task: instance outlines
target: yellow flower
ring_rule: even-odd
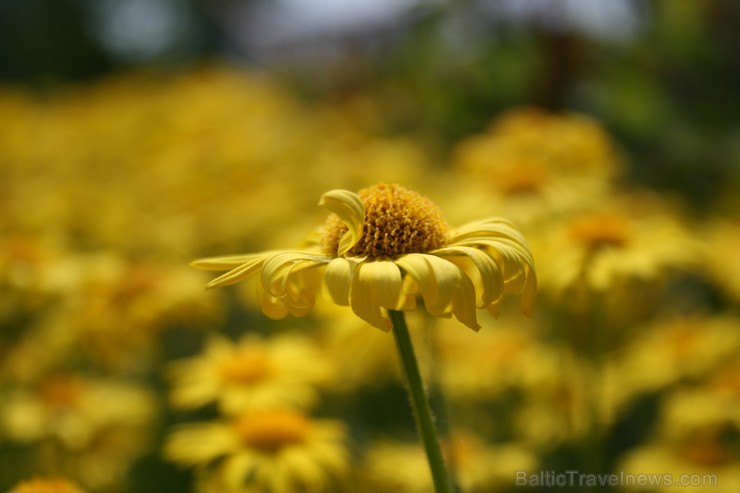
[[[455,471],[461,490],[470,493],[493,491],[513,485],[516,470],[534,470],[539,463],[535,455],[523,446],[514,442],[494,444],[487,443],[476,433],[458,430],[454,430],[449,438],[443,442],[443,450],[451,468]],[[371,445],[367,455],[366,474],[373,491],[408,493],[426,493],[432,491],[432,482],[423,449],[417,444],[389,441],[381,441]]]
[[[209,487],[214,491],[232,492],[255,491],[266,493],[291,493],[297,491],[308,493],[325,491],[332,482],[340,480],[346,471],[348,460],[348,452],[345,445],[346,430],[340,422],[333,420],[313,420],[298,411],[285,409],[271,409],[266,411],[252,412],[237,416],[227,421],[184,425],[169,436],[164,447],[165,456],[177,463],[188,466],[213,466],[197,470],[206,474]]]
[[[349,305],[358,316],[377,328],[390,331],[391,324],[381,310],[409,310],[415,307],[415,295],[420,293],[429,314],[440,317],[455,317],[470,328],[479,329],[475,307],[496,313],[503,293],[522,293],[522,311],[529,315],[533,308],[536,285],[534,262],[523,236],[509,223],[501,219],[492,218],[470,223],[451,233],[438,208],[428,199],[399,185],[378,184],[356,193],[336,189],[324,194],[319,203],[334,213],[328,217],[320,241],[301,250],[273,250],[255,254],[208,258],[192,262],[196,268],[229,271],[210,282],[206,288],[223,287],[260,274],[262,294],[260,301],[264,314],[278,319],[289,313],[295,316],[305,316],[313,307],[316,294],[321,292],[337,305]]]
[[[115,491],[126,484],[128,474],[133,463],[150,450],[154,424],[158,410],[156,394],[138,384],[107,379],[84,377],[73,374],[60,373],[48,376],[34,388],[19,388],[7,393],[0,402],[0,433],[4,440],[29,447],[32,457],[42,463],[47,470],[73,477],[85,488],[96,491]]]
[[[248,409],[270,407],[288,404],[303,407],[311,405],[317,398],[316,385],[326,383],[332,373],[328,361],[310,340],[296,335],[277,336],[269,340],[264,340],[253,334],[242,337],[236,344],[221,336],[210,336],[202,355],[173,362],[168,369],[173,384],[172,401],[177,408],[193,408],[217,401],[226,414]]]
[[[542,264],[541,279],[544,287],[557,293],[581,284],[590,290],[602,292],[633,281],[648,281],[661,279],[666,271],[695,268],[700,265],[703,255],[702,245],[691,237],[680,221],[665,211],[640,208],[639,197],[631,198],[638,208],[631,209],[625,196],[625,202],[607,205],[597,210],[585,211],[571,216],[534,244],[537,253],[548,260]]]
[[[435,353],[438,367],[437,374],[444,393],[448,398],[462,402],[462,406],[469,406],[471,401],[477,402],[491,399],[512,388],[539,393],[544,383],[550,383],[553,373],[562,372],[563,368],[557,348],[552,344],[543,344],[538,336],[534,324],[525,324],[518,320],[502,320],[499,324],[484,333],[476,334],[466,331],[447,330],[447,322],[443,323],[435,333]]]
[[[740,221],[733,221],[726,219],[716,219],[709,227],[707,233],[708,252],[707,259],[707,270],[711,279],[727,297],[729,301],[736,303],[740,302],[740,260],[736,253],[740,247]]]
[[[65,479],[57,478],[34,478],[17,484],[9,493],[83,493],[83,491],[73,483]]]
[[[725,361],[737,355],[740,350],[740,323],[735,317],[727,316],[701,317],[689,317],[655,321],[648,325],[639,328],[641,336],[628,343],[612,364],[612,369],[615,389],[619,391],[619,401],[626,401],[633,396],[648,392],[654,392],[684,380],[702,378]]]

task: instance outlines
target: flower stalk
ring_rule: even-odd
[[[420,437],[430,466],[435,493],[454,493],[455,490],[443,456],[432,414],[424,388],[415,354],[403,312],[394,310],[388,310],[397,349],[405,378],[414,416]]]

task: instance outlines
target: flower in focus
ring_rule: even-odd
[[[317,293],[322,292],[336,304],[351,307],[355,314],[377,328],[390,331],[391,324],[381,310],[410,310],[415,307],[416,294],[420,294],[429,313],[438,317],[455,317],[470,328],[479,329],[475,307],[497,313],[499,303],[504,293],[521,293],[524,314],[532,313],[536,286],[534,262],[524,237],[509,223],[501,219],[491,218],[470,223],[454,231],[449,231],[440,211],[430,200],[399,185],[378,184],[355,193],[343,190],[334,190],[324,194],[319,202],[333,213],[327,219],[320,240],[301,250],[275,250],[254,254],[207,258],[192,262],[196,268],[229,271],[208,284],[207,288],[223,287],[260,274],[261,306],[267,317],[280,318],[286,315],[304,316],[312,309]]]
[[[326,383],[333,373],[327,360],[309,339],[297,335],[275,336],[268,341],[250,333],[234,343],[221,336],[212,335],[201,355],[171,363],[168,374],[173,382],[172,401],[177,408],[195,408],[215,401],[219,402],[224,413],[232,413],[239,410],[270,407],[289,404],[304,408],[312,404],[317,398],[316,385]]]
[[[236,492],[257,491],[267,493],[288,493],[299,491],[306,493],[326,491],[331,484],[342,479],[348,463],[348,452],[345,445],[346,431],[342,423],[334,420],[314,420],[299,411],[286,409],[271,409],[262,411],[243,413],[226,421],[183,425],[169,436],[165,444],[164,453],[168,459],[185,466],[204,466],[197,470],[206,475],[201,481],[208,485],[209,491]]]
[[[7,493],[84,493],[81,489],[73,483],[65,479],[57,478],[35,478],[19,483]]]

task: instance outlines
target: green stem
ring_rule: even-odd
[[[406,381],[413,411],[421,440],[425,450],[431,471],[435,493],[453,493],[454,491],[450,477],[444,459],[437,435],[430,407],[425,392],[418,365],[404,315],[402,311],[389,310],[389,314],[393,327],[393,333]]]

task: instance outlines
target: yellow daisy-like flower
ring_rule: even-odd
[[[184,425],[169,436],[164,448],[165,456],[177,463],[187,466],[213,466],[198,470],[207,482],[209,491],[234,492],[292,493],[298,491],[305,493],[326,491],[329,485],[342,479],[348,465],[348,452],[345,444],[346,430],[342,423],[334,420],[314,420],[298,411],[286,409],[272,409],[264,411],[251,412],[237,416],[228,421]]]
[[[304,408],[311,405],[318,398],[316,386],[325,383],[331,378],[332,370],[330,364],[311,340],[297,335],[277,336],[267,341],[254,334],[248,334],[235,343],[221,336],[210,336],[202,355],[173,362],[168,368],[173,387],[171,399],[177,408],[195,408],[217,400],[224,413],[232,413],[249,409],[272,407],[279,405],[292,405]]]
[[[321,292],[336,304],[350,306],[355,314],[377,328],[390,331],[391,323],[382,310],[412,310],[415,306],[416,295],[420,293],[429,314],[440,317],[455,317],[470,328],[479,329],[475,308],[486,308],[496,315],[503,293],[521,293],[522,311],[528,315],[533,311],[536,283],[533,257],[522,234],[505,220],[494,218],[480,220],[450,231],[439,209],[428,199],[399,185],[378,184],[355,193],[343,190],[326,192],[318,203],[331,211],[319,241],[301,250],[274,250],[255,254],[207,258],[192,262],[196,268],[229,271],[210,282],[206,288],[224,287],[260,273],[261,305],[266,316],[280,318],[289,313],[295,316],[305,316],[314,305],[316,293]]]
[[[513,442],[493,444],[485,441],[479,434],[461,430],[453,430],[452,434],[443,444],[443,449],[448,462],[455,471],[461,490],[466,492],[479,493],[501,489],[513,484],[516,470],[534,470],[539,464],[535,454],[519,443]],[[370,487],[367,491],[379,491],[397,493],[426,493],[433,491],[431,478],[422,448],[418,444],[390,441],[380,441],[370,445],[367,454],[365,472]]]
[[[65,479],[59,478],[34,478],[17,484],[9,493],[84,493],[81,489],[73,483]]]
[[[619,202],[614,205],[591,211],[586,211],[570,216],[534,244],[537,253],[549,259],[540,273],[543,287],[556,293],[561,293],[581,282],[590,290],[603,292],[632,281],[649,281],[663,278],[665,273],[672,270],[688,270],[700,266],[704,255],[704,248],[675,217],[665,212],[654,212],[650,209],[630,211],[626,202],[620,209]]]

